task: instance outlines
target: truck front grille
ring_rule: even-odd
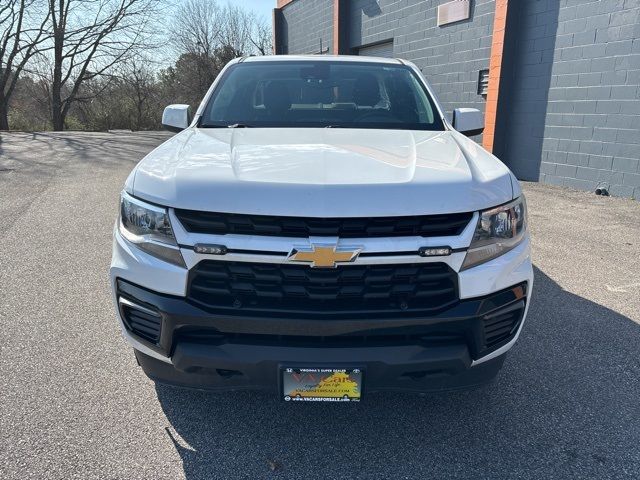
[[[390,264],[386,265],[343,265],[333,269],[313,269],[306,265],[232,262],[207,260],[200,262],[191,270],[188,297],[191,302],[208,309],[235,311],[242,316],[254,312],[263,315],[302,315],[306,318],[347,315],[386,316],[432,313],[450,307],[459,301],[458,296],[457,274],[445,263]]]
[[[342,238],[364,238],[413,236],[432,237],[460,235],[471,220],[473,213],[458,213],[437,215],[385,217],[345,218],[316,218],[252,215],[221,213],[176,209],[174,213],[188,232],[219,235],[234,234],[307,238],[311,236],[336,236]]]

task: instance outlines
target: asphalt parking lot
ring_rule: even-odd
[[[478,479],[640,478],[640,202],[527,183],[536,280],[528,324],[495,383],[479,390],[423,396],[392,394],[373,394],[360,404],[286,404],[265,393],[210,394],[154,385],[137,367],[132,353],[120,336],[110,298],[108,282],[112,230],[122,183],[137,160],[168,136],[162,133],[46,133],[38,134],[0,133],[0,386],[0,479],[142,478],[155,479],[291,478],[436,479],[445,478]]]

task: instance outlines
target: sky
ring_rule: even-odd
[[[238,4],[244,7],[245,9],[254,11],[257,14],[269,21],[271,21],[273,7],[274,9],[276,5],[276,0],[227,0],[227,3],[234,4]]]

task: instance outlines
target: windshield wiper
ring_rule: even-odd
[[[251,128],[254,126],[240,123],[235,123],[227,125],[223,124],[200,124],[199,127],[202,128]]]

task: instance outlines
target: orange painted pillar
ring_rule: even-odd
[[[499,93],[505,34],[507,18],[508,0],[496,0],[495,5],[495,10],[489,71],[489,79],[485,115],[485,127],[483,137],[483,147],[489,151],[493,151]]]
[[[333,5],[333,45],[332,52],[334,55],[345,54],[349,52],[348,43],[348,24],[347,26],[349,12],[348,11],[348,0],[334,0]]]

